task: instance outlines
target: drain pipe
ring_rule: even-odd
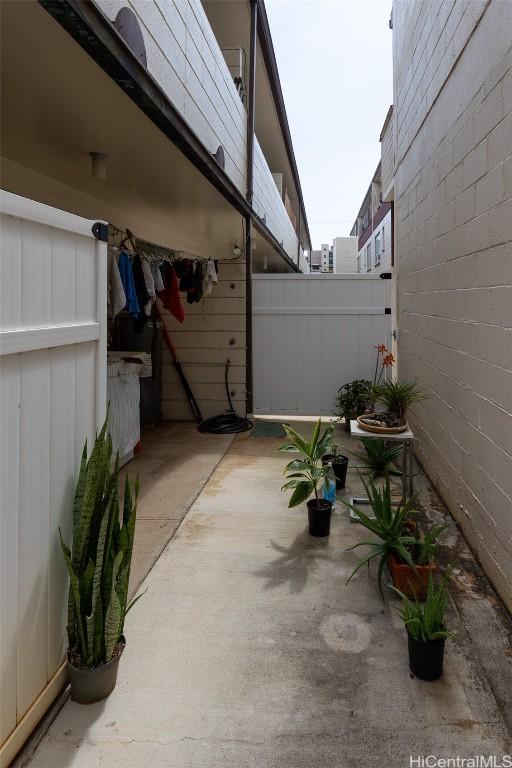
[[[254,176],[254,147],[255,113],[256,61],[257,29],[258,20],[257,13],[257,0],[250,0],[250,46],[248,84],[247,140],[247,192],[246,197],[252,209],[254,188],[253,182]],[[252,315],[252,262],[253,228],[252,215],[246,215],[245,220],[245,246],[246,268],[246,411],[249,416],[253,411],[253,352]]]

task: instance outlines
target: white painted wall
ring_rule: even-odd
[[[376,275],[347,274],[343,275],[253,275],[253,339],[254,405],[255,413],[264,414],[331,415],[337,391],[345,382],[362,377],[372,378],[375,361],[375,345],[390,342],[390,316],[383,312],[389,304],[389,283]]]
[[[354,237],[347,236],[334,238],[333,243],[333,258],[334,268],[336,273],[350,273],[358,271],[357,264],[357,255],[358,257],[357,245],[358,239]]]
[[[67,575],[56,531],[59,525],[67,542],[71,540],[73,491],[84,440],[93,440],[96,426],[104,420],[106,391],[106,245],[93,238],[91,222],[2,191],[0,201],[1,220],[0,301],[0,494],[0,661],[2,685],[0,719],[2,743],[11,736],[0,758],[7,765],[49,703],[65,682],[65,672],[61,669],[66,649]],[[30,709],[31,723],[20,738],[11,734],[23,718]]]
[[[357,261],[356,270],[362,273],[367,272],[380,274],[382,272],[390,271],[392,263],[392,210],[390,210],[376,227],[369,238],[357,253]],[[376,239],[378,235],[380,237],[381,249],[380,264],[376,264],[375,260],[376,248]],[[368,248],[369,244],[371,255],[369,266],[367,262]]]
[[[430,390],[430,398],[415,410],[413,427],[419,438],[419,456],[508,608],[512,609],[512,73],[512,3],[499,0],[463,2],[425,0],[417,3],[395,2],[393,10],[394,64],[394,129],[396,140],[395,205],[397,228],[396,268],[398,273],[399,317],[399,376],[417,379]]]

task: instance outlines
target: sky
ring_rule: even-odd
[[[392,103],[392,33],[388,26],[392,0],[265,0],[273,40],[313,246],[318,249],[322,243],[331,243],[334,237],[348,235],[380,158],[379,136],[389,107]]]

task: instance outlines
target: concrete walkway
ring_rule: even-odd
[[[390,606],[380,601],[373,573],[363,571],[348,587],[344,584],[357,558],[345,549],[359,539],[362,531],[338,507],[329,541],[310,539],[305,531],[305,508],[287,510],[287,498],[279,492],[284,455],[274,452],[279,440],[241,436],[234,442],[145,581],[147,592],[127,619],[127,642],[116,690],[107,701],[86,707],[68,701],[31,760],[31,768],[97,767],[200,768],[403,768],[408,768],[411,756],[501,755],[512,750],[501,698],[511,695],[510,657],[505,652],[510,626],[504,620],[492,635],[498,666],[506,687],[499,690],[483,667],[461,611],[453,605],[449,622],[458,632],[457,642],[448,644],[445,678],[433,684],[410,678],[404,633]],[[464,565],[471,557],[465,549],[459,581],[464,584]],[[353,471],[349,481],[354,490],[358,484]]]

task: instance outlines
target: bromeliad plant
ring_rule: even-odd
[[[347,584],[364,565],[370,563],[373,558],[379,558],[378,573],[378,585],[381,596],[384,600],[382,581],[384,568],[390,554],[394,554],[402,561],[415,568],[409,547],[415,544],[415,537],[407,532],[406,524],[413,510],[414,501],[412,499],[394,506],[392,502],[389,477],[386,477],[385,486],[381,489],[376,486],[372,478],[363,483],[375,518],[369,517],[358,507],[345,501],[345,505],[354,511],[363,526],[378,537],[378,540],[361,541],[349,548],[351,550],[363,546],[369,547],[369,552],[363,557],[347,580]]]
[[[117,456],[112,469],[112,443],[105,420],[90,456],[87,460],[87,440],[84,446],[73,506],[73,535],[71,551],[64,542],[59,528],[60,541],[70,580],[67,629],[69,642],[68,658],[73,665],[90,670],[110,661],[123,634],[125,616],[136,600],[127,606],[128,587],[133,546],[139,485],[136,479],[133,496],[128,476],[125,483],[122,524],[120,520],[118,487],[119,479],[119,462]]]
[[[334,426],[330,423],[320,437],[321,425],[321,418],[315,425],[311,441],[308,441],[288,425],[283,425],[290,442],[278,448],[279,451],[302,454],[301,458],[290,461],[286,466],[284,471],[287,481],[282,487],[282,491],[293,490],[288,507],[294,507],[306,501],[313,492],[316,502],[320,501],[318,491],[319,484],[329,469],[329,465],[322,465],[322,457],[331,451],[334,431]]]

